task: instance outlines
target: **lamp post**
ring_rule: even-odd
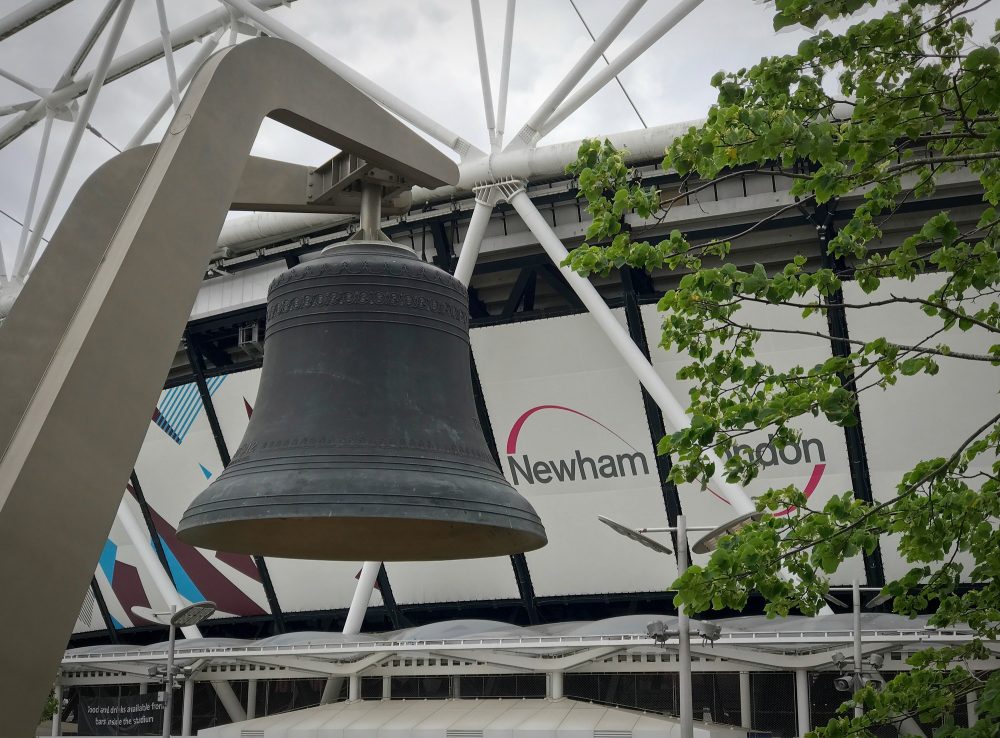
[[[851,690],[855,691],[865,686],[861,626],[862,602],[862,592],[877,592],[876,596],[865,603],[865,607],[873,607],[881,605],[891,599],[891,595],[885,594],[882,587],[862,587],[856,577],[852,582],[852,634],[853,656],[853,677],[851,681]],[[862,705],[856,705],[854,709],[855,718],[864,714]],[[836,658],[841,654],[835,654],[834,659],[835,663],[843,660]],[[876,671],[881,665],[881,656],[876,667]]]
[[[171,605],[169,611],[157,612],[141,607],[133,607],[132,611],[141,617],[168,625],[169,629],[167,662],[166,669],[163,726],[162,738],[170,738],[170,734],[174,680],[174,659],[176,628],[193,626],[210,616],[216,611],[217,605],[209,600],[193,603],[179,609],[175,605]]]
[[[732,533],[758,513],[749,513],[721,527],[705,526],[687,526],[685,515],[677,515],[677,526],[671,527],[632,529],[603,516],[598,516],[599,520],[620,534],[657,552],[669,555],[673,553],[670,548],[643,534],[647,533],[657,533],[676,532],[678,544],[678,573],[683,576],[688,567],[687,532],[709,532],[691,548],[696,552],[710,551],[723,533]],[[681,738],[694,738],[693,717],[692,670],[691,661],[689,620],[684,605],[679,605],[677,630],[679,667],[678,671],[680,710]],[[652,636],[664,640],[671,635],[661,623],[651,623],[648,630]],[[713,639],[719,636],[716,629],[709,633],[703,631],[702,636]]]

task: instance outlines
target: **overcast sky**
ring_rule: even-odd
[[[469,0],[297,0],[290,6],[271,11],[277,18],[356,69],[481,148],[488,149]],[[702,117],[715,98],[707,80],[719,69],[734,69],[754,63],[763,55],[792,51],[807,34],[803,29],[777,34],[770,29],[774,5],[750,0],[707,0],[620,76],[645,121],[651,126]],[[591,43],[569,0],[522,0],[517,5],[508,107],[507,138],[515,132]],[[0,68],[43,88],[53,86],[106,0],[77,0],[0,44]],[[113,144],[123,147],[167,88],[166,66],[161,60],[103,88],[90,123]],[[549,143],[642,127],[615,83],[611,83],[543,141]],[[0,152],[0,209],[23,221],[42,126],[38,124]],[[267,120],[260,131],[254,154],[315,165],[328,159],[334,150]],[[49,236],[79,185],[97,166],[116,152],[107,143],[87,132],[44,236]],[[116,56],[159,36],[154,0],[137,0]],[[481,0],[494,94],[497,87],[506,0]],[[676,4],[677,0],[649,0],[607,54],[612,58]],[[166,0],[171,28],[217,8],[218,0]],[[594,34],[599,33],[622,4],[608,0],[575,0]],[[41,183],[44,194],[63,149],[72,124],[56,121]],[[20,227],[0,213],[0,238],[9,273],[20,234]],[[0,77],[0,106],[32,98],[30,93]],[[196,49],[193,45],[176,53],[177,69],[183,69]],[[0,0],[0,16],[17,7],[22,0]],[[84,65],[84,73],[94,66],[96,50]],[[165,120],[148,140],[159,140]],[[978,15],[995,18],[995,7]]]

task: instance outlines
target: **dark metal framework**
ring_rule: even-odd
[[[143,493],[142,488],[134,468],[130,476],[129,488],[140,509],[158,559],[164,571],[172,583],[174,583],[173,573],[169,565],[163,546],[163,542],[157,530],[148,504]]]
[[[868,503],[874,503],[874,497],[861,417],[860,402],[854,408],[857,425],[843,427],[854,496]],[[837,213],[835,201],[817,207],[812,214],[804,211],[806,219],[816,227],[818,236],[823,267],[831,269],[842,279],[853,279],[853,270],[847,267],[843,258],[835,258],[829,254],[829,244],[836,234],[834,222]],[[824,300],[828,307],[826,314],[831,340],[831,354],[836,357],[847,357],[851,352],[850,338],[843,291],[839,289]],[[871,586],[885,586],[885,578],[880,543],[877,543],[872,553],[863,552],[863,557],[867,582]],[[853,370],[837,373],[841,386],[856,395],[856,385]]]
[[[90,588],[97,604],[103,620],[107,634],[108,639],[111,644],[118,644],[119,640],[116,628],[112,617],[108,608],[102,592],[95,576],[91,579]]]

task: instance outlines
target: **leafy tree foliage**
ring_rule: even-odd
[[[663,316],[662,346],[685,354],[688,360],[677,377],[695,382],[690,394],[691,427],[662,439],[659,451],[673,456],[672,480],[705,483],[720,465],[731,481],[747,484],[759,474],[758,460],[731,451],[744,434],[766,432],[777,448],[799,440],[798,421],[814,415],[842,427],[856,424],[859,393],[889,390],[913,375],[935,375],[945,362],[970,362],[994,370],[1000,366],[1000,259],[1000,126],[1000,53],[995,35],[989,43],[975,43],[969,14],[986,3],[961,0],[895,2],[881,16],[857,16],[843,34],[819,29],[790,55],[766,57],[753,67],[712,77],[718,96],[704,123],[674,140],[663,162],[682,176],[685,190],[671,198],[643,185],[610,142],[585,141],[571,167],[593,218],[585,243],[566,262],[584,276],[626,266],[684,274],[658,304]],[[993,373],[981,399],[982,414],[961,438],[940,437],[940,456],[923,460],[902,476],[892,498],[869,504],[848,491],[815,508],[798,488],[772,489],[758,499],[759,509],[772,512],[798,506],[791,516],[765,517],[726,539],[705,566],[694,566],[677,582],[678,600],[695,612],[716,608],[742,608],[754,589],[766,596],[769,615],[818,611],[831,574],[848,557],[873,550],[890,533],[911,569],[885,587],[898,614],[932,612],[931,625],[969,624],[978,636],[970,645],[925,650],[910,659],[911,668],[878,691],[863,688],[818,735],[839,738],[916,717],[946,737],[1000,735],[1000,673],[975,673],[968,662],[985,656],[1000,627],[1000,460],[1000,373]],[[794,200],[733,238],[694,242],[677,230],[654,244],[623,227],[626,213],[664,220],[677,203],[730,177],[784,177]],[[887,336],[865,341],[776,327],[740,317],[746,305],[784,306],[806,316],[841,311],[860,321],[889,304],[920,312],[934,320],[934,329],[918,343]],[[797,254],[789,263],[741,269],[728,257],[734,241],[784,214],[799,211],[813,219],[827,251],[821,264]],[[901,240],[883,236],[907,204],[931,196],[944,179],[956,173],[977,178],[984,196],[977,224],[963,228],[948,211],[935,213]],[[780,369],[760,360],[759,341],[775,331],[840,346],[823,364]],[[775,29],[798,23],[810,28],[875,6],[875,0],[776,0]],[[956,727],[951,716],[969,692],[977,693],[979,720],[973,729]],[[884,294],[892,285],[936,272],[936,286],[917,296]],[[868,299],[845,304],[841,284],[852,279]],[[948,344],[959,333],[980,348],[959,351]],[[980,584],[972,590],[959,586],[963,576]],[[854,717],[853,704],[864,704],[863,716]]]

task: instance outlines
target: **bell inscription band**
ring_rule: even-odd
[[[547,543],[544,529],[532,506],[505,480],[489,451],[476,412],[471,380],[467,293],[461,282],[400,246],[378,242],[348,242],[277,277],[269,288],[264,362],[256,405],[244,439],[226,470],[189,506],[177,531],[185,542],[208,549],[283,557],[340,560],[443,560],[504,555],[536,549]]]

